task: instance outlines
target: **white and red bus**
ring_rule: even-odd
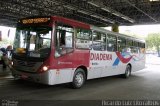
[[[25,18],[18,21],[15,39],[14,42],[12,69],[12,75],[16,78],[24,79],[40,83],[51,85],[59,84],[64,83],[69,83],[75,88],[79,88],[83,85],[86,80],[91,79],[122,74],[126,78],[130,76],[131,72],[137,71],[143,69],[145,66],[145,42],[139,39],[125,35],[113,32],[84,23],[62,17],[56,16],[49,17],[35,17]]]

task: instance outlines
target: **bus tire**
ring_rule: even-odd
[[[131,74],[131,67],[132,66],[128,65],[126,67],[125,73],[123,75],[124,78],[129,78]]]
[[[83,69],[79,68],[75,71],[73,78],[73,80],[71,84],[72,88],[77,89],[82,87],[85,82],[86,78],[86,75]]]

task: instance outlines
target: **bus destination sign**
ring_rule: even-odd
[[[23,24],[33,24],[46,23],[50,21],[50,18],[30,18],[26,19],[22,19],[21,22]]]

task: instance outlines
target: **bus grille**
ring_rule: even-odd
[[[33,66],[37,63],[35,62],[29,62],[18,60],[17,63],[18,65],[22,66],[31,67],[35,67]]]
[[[42,62],[37,62],[25,61],[19,60],[15,60],[16,65],[15,63],[14,68],[19,71],[32,72],[37,72],[38,68],[42,65]]]

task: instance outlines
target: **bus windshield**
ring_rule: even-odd
[[[31,57],[43,58],[48,56],[50,52],[51,48],[51,34],[52,28],[50,27],[29,27],[25,28],[17,28],[16,33],[15,39],[14,42],[14,52],[13,52],[15,55]]]

